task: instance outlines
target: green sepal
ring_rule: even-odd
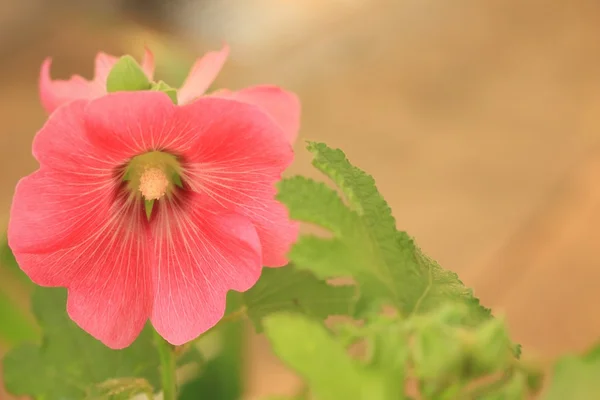
[[[176,172],[172,174],[172,182],[177,186],[180,188],[183,188],[183,184],[180,175]]]
[[[108,93],[123,91],[134,91],[147,90],[151,88],[152,84],[151,82],[135,59],[129,55],[125,55],[118,60],[111,70],[107,78],[106,88]]]
[[[150,220],[152,214],[153,206],[155,200],[144,200],[145,209],[145,213],[148,220]]]

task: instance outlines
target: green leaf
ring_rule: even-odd
[[[542,400],[583,400],[600,399],[600,343],[586,353],[584,356],[567,356],[563,357],[555,363],[552,379],[549,387]]]
[[[160,91],[168,95],[173,102],[174,104],[178,104],[177,91],[176,89],[171,87],[163,81],[158,81],[160,82],[154,83],[152,85],[151,90],[158,91]]]
[[[490,311],[480,305],[470,289],[464,286],[455,273],[444,270],[434,261],[426,257],[406,233],[397,231],[395,220],[388,205],[377,190],[373,178],[350,164],[341,150],[332,149],[321,143],[309,143],[308,148],[314,155],[313,165],[331,179],[344,196],[345,201],[333,190],[320,183],[304,178],[293,178],[285,180],[280,184],[278,198],[289,207],[291,218],[323,226],[333,234],[333,238],[310,237],[301,239],[291,251],[290,258],[299,268],[309,270],[322,278],[351,275],[359,285],[362,297],[357,312],[384,304],[391,304],[406,315],[427,312],[446,302],[457,302],[469,307],[470,323],[474,324],[490,317]]]
[[[111,70],[107,78],[107,92],[132,91],[149,90],[151,87],[151,82],[135,59],[129,55],[125,55],[118,60]]]
[[[262,319],[272,313],[283,311],[288,311],[301,313],[319,320],[323,320],[331,315],[347,315],[351,313],[357,296],[356,287],[347,285],[339,286],[333,286],[317,278],[308,271],[300,271],[290,265],[282,268],[264,268],[261,277],[254,287],[241,295],[247,308],[247,313],[258,331],[262,330]]]
[[[144,385],[139,385],[139,379],[144,379],[154,386],[158,380],[158,356],[152,342],[152,333],[148,326],[131,346],[123,350],[111,350],[79,328],[66,314],[66,291],[62,289],[36,288],[32,298],[33,311],[44,333],[41,345],[25,344],[10,351],[3,360],[4,380],[7,389],[11,394],[32,396],[45,399],[78,400],[101,393],[106,393],[107,385],[112,382],[111,389],[116,392],[115,383],[123,382],[123,389],[131,388],[131,382],[138,382],[139,390],[144,390]],[[139,378],[134,380],[128,378]]]
[[[322,324],[302,316],[282,313],[284,314],[273,314],[265,318],[264,323],[265,331],[277,355],[305,379],[315,397],[320,400],[338,400],[342,399],[371,400],[385,399],[381,394],[375,380],[373,382],[371,375],[347,354],[344,348],[326,329]]]

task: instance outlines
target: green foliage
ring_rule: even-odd
[[[126,398],[132,391],[142,392],[147,391],[148,385],[155,385],[158,381],[158,358],[152,339],[151,329],[145,329],[135,343],[123,350],[111,350],[79,328],[66,314],[66,291],[61,289],[37,288],[34,292],[32,301],[34,313],[44,333],[41,345],[28,343],[19,346],[9,352],[3,360],[4,380],[7,390],[16,395],[26,395],[45,399],[78,400],[113,394],[112,398]]]
[[[372,315],[361,324],[354,322],[339,323],[330,331],[322,325],[308,319],[303,315],[274,314],[265,318],[265,331],[273,345],[273,349],[282,360],[304,378],[316,400],[369,399],[393,400],[410,398],[411,383],[422,399],[522,399],[539,388],[532,384],[537,373],[514,358],[504,324],[499,320],[486,320],[475,326],[465,325],[468,318],[468,306],[454,304],[425,314],[415,315],[403,320],[399,315]],[[346,351],[354,347],[353,357]]]
[[[514,357],[514,350],[502,321],[492,319],[490,311],[482,306],[454,273],[444,270],[422,252],[405,232],[398,231],[389,207],[376,188],[373,178],[350,164],[343,153],[320,143],[309,143],[308,148],[314,155],[313,165],[331,179],[337,187],[337,191],[323,183],[302,177],[293,177],[280,182],[278,198],[289,207],[291,218],[323,227],[330,233],[330,237],[302,236],[290,253],[290,259],[299,270],[309,271],[321,279],[352,277],[361,296],[350,315],[364,320],[360,328],[352,324],[338,326],[334,337],[322,327],[299,316],[280,315],[263,317],[268,321],[266,330],[277,354],[305,378],[317,399],[370,398],[392,399],[405,398],[404,380],[413,380],[425,399],[466,398],[472,394],[466,387],[474,380],[500,373],[502,380],[492,380],[492,386],[478,386],[479,395],[493,396],[499,393],[525,393],[530,389],[525,378],[530,376]],[[369,351],[360,363],[346,354],[346,347],[358,342],[366,343]],[[381,316],[382,306],[391,306],[397,311],[393,317]],[[334,382],[353,382],[338,389]]]
[[[308,271],[300,271],[291,265],[283,268],[265,268],[260,279],[254,287],[241,295],[247,309],[247,313],[258,331],[262,331],[262,319],[272,313],[283,311],[291,311],[304,314],[313,317],[318,320],[322,320],[331,315],[347,315],[351,313],[356,299],[356,286],[333,286],[324,281],[317,278]]]
[[[126,55],[120,58],[111,70],[107,78],[107,92],[130,91],[148,90],[151,89],[151,82],[135,59],[132,56]]]
[[[474,324],[490,318],[490,311],[480,305],[470,289],[464,286],[455,273],[444,270],[434,261],[425,256],[406,233],[397,231],[395,220],[388,205],[376,189],[373,178],[350,164],[342,151],[332,149],[321,143],[309,143],[308,148],[314,155],[313,165],[333,181],[343,194],[344,200],[332,189],[323,184],[301,177],[295,177],[282,181],[278,198],[289,207],[292,218],[321,226],[331,232],[333,238],[322,238],[311,236],[301,238],[289,255],[298,268],[309,270],[322,278],[341,276],[352,276],[359,285],[361,294],[360,305],[357,309],[357,316],[383,304],[393,305],[405,315],[429,311],[444,303],[453,302],[464,304],[469,310],[469,323]]]
[[[582,356],[564,356],[555,364],[551,383],[542,400],[585,400],[600,399],[600,343],[594,347],[586,354]]]
[[[313,394],[320,400],[362,399],[376,400],[380,398],[370,388],[370,375],[358,363],[351,359],[340,342],[336,341],[322,325],[299,315],[285,314],[275,314],[268,317],[264,320],[266,333],[272,343],[275,353],[287,364],[301,375],[309,385]]]

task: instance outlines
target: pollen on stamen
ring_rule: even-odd
[[[169,180],[165,173],[162,169],[154,167],[146,168],[140,178],[139,185],[139,190],[144,198],[147,200],[157,200],[165,195],[169,185]]]

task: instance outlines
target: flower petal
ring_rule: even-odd
[[[79,326],[111,348],[122,348],[128,346],[138,335],[149,317],[152,304],[152,288],[149,255],[150,238],[147,227],[143,224],[145,216],[139,203],[121,198],[115,204],[104,224],[96,230],[88,231],[84,240],[72,246],[49,252],[36,254],[15,252],[15,256],[20,266],[34,282],[44,286],[63,286],[68,288],[67,310],[70,316]]]
[[[141,66],[148,79],[152,81],[154,77],[155,67],[155,61],[154,56],[152,52],[149,48],[146,47],[145,50],[144,55]]]
[[[291,248],[298,238],[299,230],[299,224],[295,221],[290,220],[287,208],[282,204],[274,199],[276,191],[274,187],[271,193],[267,192],[262,198],[256,198],[254,203],[247,203],[242,207],[237,208],[237,211],[251,220],[255,227],[261,243],[263,262],[264,266],[271,267],[279,267],[287,265],[288,262],[287,255]]]
[[[102,95],[102,90],[95,82],[87,80],[80,76],[76,75],[72,76],[69,80],[51,80],[50,71],[52,60],[48,57],[43,63],[41,68],[39,81],[40,89],[40,97],[43,107],[48,113],[52,113],[58,107],[71,101],[79,99],[90,99]]]
[[[151,320],[154,327],[166,340],[175,345],[181,345],[195,338],[216,324],[223,316],[226,304],[226,295],[229,290],[244,291],[250,288],[259,278],[262,266],[260,244],[254,226],[244,217],[219,212],[213,214],[199,195],[192,196],[167,205],[160,202],[153,234],[156,240],[153,271],[154,293],[154,302]]]
[[[144,223],[145,216],[142,206],[133,200],[130,204],[125,204],[119,214],[113,216],[113,222],[104,235],[97,235],[97,241],[90,252],[80,249],[75,254],[81,257],[73,261],[78,264],[79,273],[68,286],[69,290],[67,310],[71,318],[81,327],[109,347],[117,349],[129,346],[140,333],[150,315],[152,306],[151,256],[149,231]]]
[[[178,92],[178,103],[183,105],[189,103],[195,99],[203,95],[210,86],[222,68],[229,54],[229,47],[225,44],[221,50],[206,53],[202,58],[198,59],[192,67],[189,74],[184,83]]]
[[[182,120],[180,125],[172,124],[172,117],[176,107],[165,93],[151,91],[140,91],[136,92],[119,92],[108,94],[89,103],[85,111],[85,122],[89,138],[92,143],[120,162],[124,162],[134,156],[147,151],[156,150],[168,150],[176,153],[187,145],[193,133],[187,129],[187,122]]]
[[[183,155],[187,162],[183,178],[193,191],[203,195],[222,207],[245,216],[254,223],[261,241],[263,252],[263,262],[268,266],[280,266],[286,263],[285,255],[297,236],[297,225],[289,220],[285,208],[274,200],[276,182],[280,180],[282,172],[293,161],[293,152],[289,143],[273,120],[254,106],[235,101],[206,97],[184,106],[178,108],[177,117],[189,121],[191,129],[195,129],[197,133],[195,144]]]
[[[102,52],[99,52],[96,56],[95,60],[94,81],[98,83],[99,86],[104,87],[104,91],[106,91],[106,86],[107,78],[114,65],[118,62],[119,58]]]
[[[300,102],[297,96],[293,93],[282,89],[276,86],[261,85],[247,88],[238,91],[220,90],[213,93],[210,96],[232,99],[256,105],[271,117],[283,130],[289,142],[293,144],[297,137],[300,126]]]
[[[53,113],[34,139],[33,152],[42,167],[38,171],[22,179],[17,186],[13,199],[8,230],[9,246],[16,252],[40,252],[62,247],[65,243],[74,244],[96,229],[106,216],[114,196],[115,183],[111,164],[105,160],[87,140],[83,120],[84,101],[74,101]]]

